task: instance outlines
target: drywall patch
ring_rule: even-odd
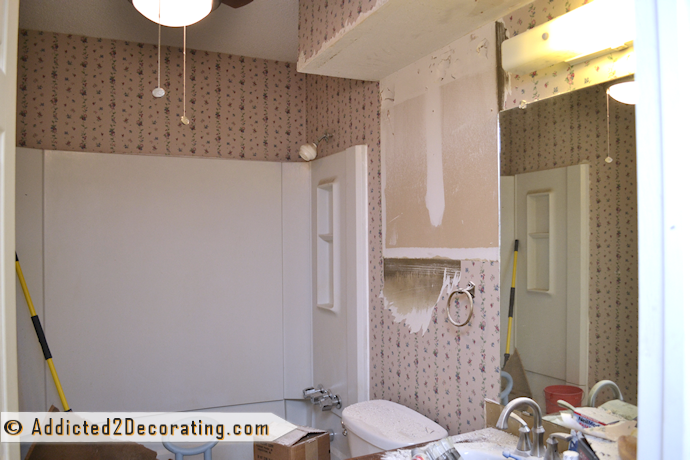
[[[441,87],[434,87],[429,90],[425,98],[426,153],[427,173],[427,190],[425,200],[429,215],[431,225],[437,227],[442,224],[445,207],[445,200],[443,170],[443,163],[442,128],[443,124],[441,91]]]
[[[426,332],[430,324],[434,307],[439,303],[444,301],[455,286],[459,285],[461,278],[461,261],[453,260],[427,259],[384,259],[384,281],[383,294],[385,307],[391,311],[395,321],[406,324],[410,329],[410,333]],[[444,304],[439,308],[445,308]]]

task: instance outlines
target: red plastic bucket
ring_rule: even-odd
[[[583,396],[583,390],[577,387],[568,385],[553,385],[545,388],[544,390],[546,402],[546,413],[548,414],[558,412],[563,409],[557,403],[558,400],[563,400],[571,404],[576,407],[580,407]]]

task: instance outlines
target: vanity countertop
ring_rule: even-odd
[[[503,431],[493,428],[483,429],[458,435],[452,437],[454,443],[458,449],[462,448],[492,451],[499,454],[504,450],[512,450],[517,444],[518,438]],[[401,455],[395,456],[396,460],[410,459],[410,455],[404,455],[405,451],[408,452],[417,447],[423,447],[430,443],[423,443],[396,450],[383,452],[357,457],[354,460],[381,460],[385,457],[393,457],[392,452],[401,451]]]

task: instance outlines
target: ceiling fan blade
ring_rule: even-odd
[[[234,8],[239,8],[248,4],[252,2],[254,0],[221,0],[221,3],[230,6]]]

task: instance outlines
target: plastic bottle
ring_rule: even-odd
[[[412,460],[430,460],[429,458],[422,448],[416,448],[412,450]]]

